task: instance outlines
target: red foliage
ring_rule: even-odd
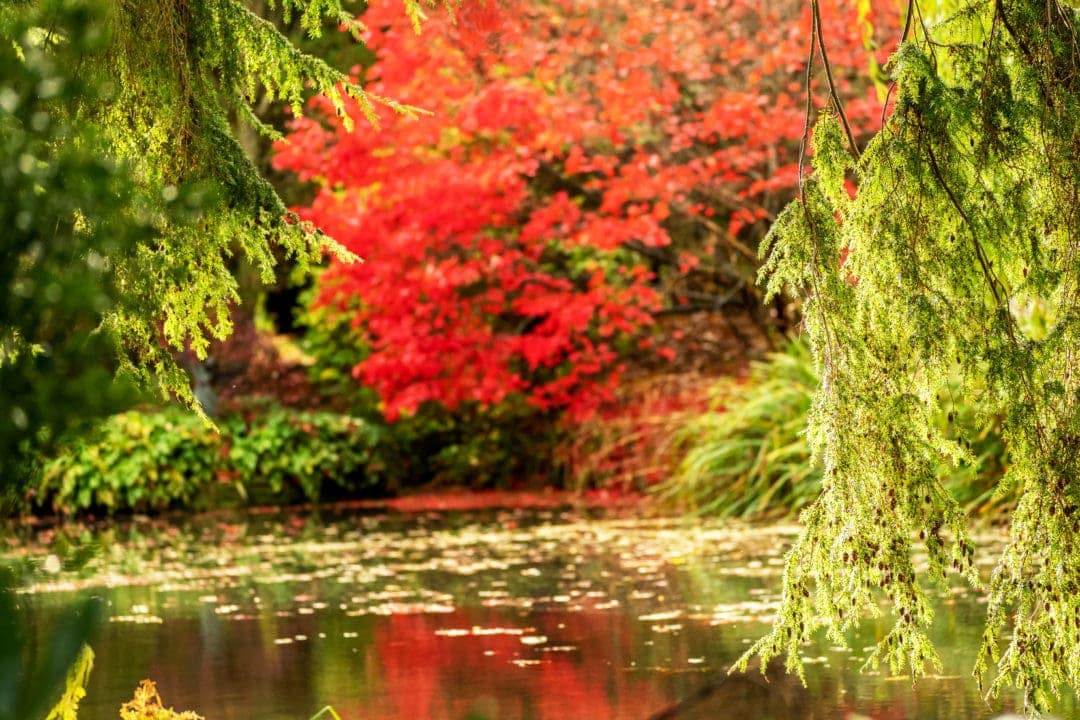
[[[412,718],[427,720],[468,717],[476,713],[489,717],[529,717],[541,720],[638,718],[670,704],[663,687],[643,675],[634,675],[617,666],[599,674],[595,669],[634,656],[634,646],[644,642],[648,627],[627,626],[618,615],[590,609],[532,616],[538,634],[549,635],[555,647],[566,641],[574,648],[555,653],[532,649],[521,643],[520,618],[497,611],[474,610],[449,616],[393,615],[375,628],[374,643],[380,663],[382,686],[365,701],[359,716],[374,718]],[[456,626],[476,633],[463,636],[438,636],[436,629]],[[352,708],[337,702],[344,718]],[[520,667],[514,661],[531,663]]]
[[[388,418],[432,400],[453,408],[463,402],[498,403],[510,393],[524,393],[533,405],[585,417],[610,398],[621,374],[620,355],[632,350],[666,295],[690,304],[689,277],[718,276],[717,258],[738,247],[747,256],[772,214],[795,192],[797,147],[805,124],[802,85],[810,10],[798,1],[690,0],[644,3],[627,0],[556,0],[512,6],[479,0],[462,4],[456,25],[443,17],[431,17],[420,36],[414,34],[397,0],[375,0],[365,14],[368,44],[380,59],[364,73],[371,92],[431,111],[414,120],[380,107],[382,131],[346,131],[331,111],[295,121],[287,142],[279,145],[275,164],[321,183],[321,192],[301,213],[366,260],[358,265],[333,264],[321,281],[318,303],[347,312],[371,343],[354,374],[381,394]],[[853,125],[864,134],[877,124],[881,106],[865,77],[870,60],[854,0],[823,2],[823,26],[833,67]],[[896,2],[881,0],[870,19],[884,40],[898,28]],[[667,358],[674,352],[666,346],[651,350]]]

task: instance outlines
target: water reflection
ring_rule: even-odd
[[[81,537],[101,545],[98,555],[78,568],[57,560],[57,536],[24,537],[8,554],[31,571],[31,623],[43,635],[59,610],[82,595],[100,595],[111,616],[95,643],[97,660],[81,720],[112,720],[141,677],[155,678],[167,703],[221,720],[304,720],[328,702],[347,720],[495,719],[500,720],[695,718],[987,718],[1011,704],[985,705],[968,675],[981,627],[981,599],[960,591],[942,596],[933,638],[941,645],[944,674],[921,681],[857,673],[868,647],[886,628],[868,621],[848,651],[823,645],[806,647],[809,687],[780,675],[767,684],[748,678],[725,679],[724,670],[763,629],[775,606],[781,558],[794,528],[693,525],[672,521],[590,518],[571,511],[530,510],[382,515],[375,514],[220,516],[199,519],[182,528],[145,523]],[[1060,716],[1074,716],[1070,703]]]

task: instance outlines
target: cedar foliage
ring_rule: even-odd
[[[804,529],[787,559],[781,608],[774,627],[747,655],[783,656],[800,675],[799,644],[823,626],[838,643],[863,615],[879,615],[879,600],[888,600],[896,622],[867,662],[917,674],[940,663],[925,631],[932,621],[928,584],[945,585],[950,568],[980,588],[966,517],[941,483],[940,462],[971,462],[970,450],[931,421],[953,394],[1002,417],[1010,464],[1001,484],[1018,492],[1009,539],[988,582],[987,623],[975,674],[991,695],[1010,684],[1023,691],[1029,710],[1042,713],[1064,687],[1080,687],[1080,479],[1080,200],[1080,41],[1076,8],[1053,0],[976,0],[927,30],[913,1],[905,40],[892,60],[896,111],[860,155],[844,134],[842,109],[833,104],[814,129],[814,175],[803,183],[801,199],[784,210],[771,231],[763,274],[769,296],[786,290],[804,296],[805,324],[821,379],[809,418],[808,439],[823,468],[823,493],[803,515]],[[844,188],[850,175],[858,181],[855,199]],[[916,570],[913,554],[925,552],[925,569]]]
[[[241,0],[43,0],[0,4],[2,40],[21,61],[30,64],[65,58],[57,77],[60,87],[91,77],[108,79],[106,88],[55,103],[48,109],[53,122],[95,130],[108,160],[133,182],[133,194],[109,212],[109,220],[153,230],[130,251],[110,257],[109,280],[121,300],[102,318],[101,329],[118,347],[123,370],[145,384],[196,407],[187,376],[174,360],[173,352],[189,349],[203,359],[211,338],[224,338],[231,330],[229,307],[238,300],[235,258],[249,262],[267,284],[281,255],[289,257],[303,273],[328,250],[344,260],[354,256],[290,212],[237,142],[236,123],[247,123],[271,139],[280,135],[257,118],[252,104],[265,98],[288,103],[296,114],[313,94],[322,94],[340,114],[350,98],[374,124],[373,100],[408,114],[409,108],[368,95],[343,73],[299,49],[270,21],[254,13]],[[362,26],[337,0],[272,0],[268,5],[286,24],[297,20],[309,37],[319,37],[326,23],[358,33]],[[93,30],[95,42],[73,47],[67,20],[76,9]],[[73,208],[75,215],[86,217],[85,230],[92,231],[98,208]],[[174,206],[185,200],[199,212],[178,218]],[[403,0],[415,25],[421,13],[417,0]],[[52,192],[28,179],[21,193]],[[3,121],[14,112],[5,107]]]

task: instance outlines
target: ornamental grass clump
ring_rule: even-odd
[[[821,489],[821,466],[813,456],[806,434],[807,419],[819,381],[808,345],[802,340],[791,341],[780,351],[752,364],[747,381],[727,378],[712,386],[713,406],[708,412],[697,415],[684,424],[677,437],[682,458],[668,480],[656,487],[658,499],[698,515],[747,518],[793,517],[816,499]],[[942,389],[943,406],[933,422],[971,450],[972,458],[958,465],[943,464],[939,470],[945,486],[967,515],[997,518],[1010,504],[1010,495],[997,492],[1005,461],[999,418],[981,413],[978,407],[956,402],[951,383]]]
[[[781,352],[770,354],[766,360],[752,364],[748,381],[722,380],[711,389],[713,408],[692,418],[678,433],[677,442],[684,453],[671,478],[657,487],[659,498],[703,515],[734,516],[774,516],[795,513],[815,498],[820,488],[820,468],[814,463],[804,433],[807,414],[817,379],[806,344],[793,341]]]

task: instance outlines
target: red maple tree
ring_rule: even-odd
[[[671,348],[651,348],[647,330],[657,310],[716,308],[737,295],[751,296],[756,243],[775,211],[795,193],[798,146],[804,127],[804,78],[811,11],[794,0],[667,0],[653,4],[621,0],[554,0],[516,5],[479,0],[462,4],[455,20],[433,16],[416,35],[397,1],[375,0],[363,16],[375,64],[355,70],[372,92],[429,112],[411,119],[380,107],[381,131],[348,131],[328,107],[294,123],[286,141],[277,146],[276,164],[320,185],[313,203],[299,212],[365,260],[356,264],[333,263],[320,279],[316,304],[348,316],[367,344],[353,374],[380,394],[388,419],[432,400],[452,409],[465,402],[488,406],[519,392],[537,409],[565,410],[573,419],[587,416],[612,395],[628,352],[649,350],[671,357]],[[858,133],[874,131],[882,107],[866,70],[886,57],[873,43],[899,33],[896,3],[838,0],[822,4],[822,22],[838,92]]]

